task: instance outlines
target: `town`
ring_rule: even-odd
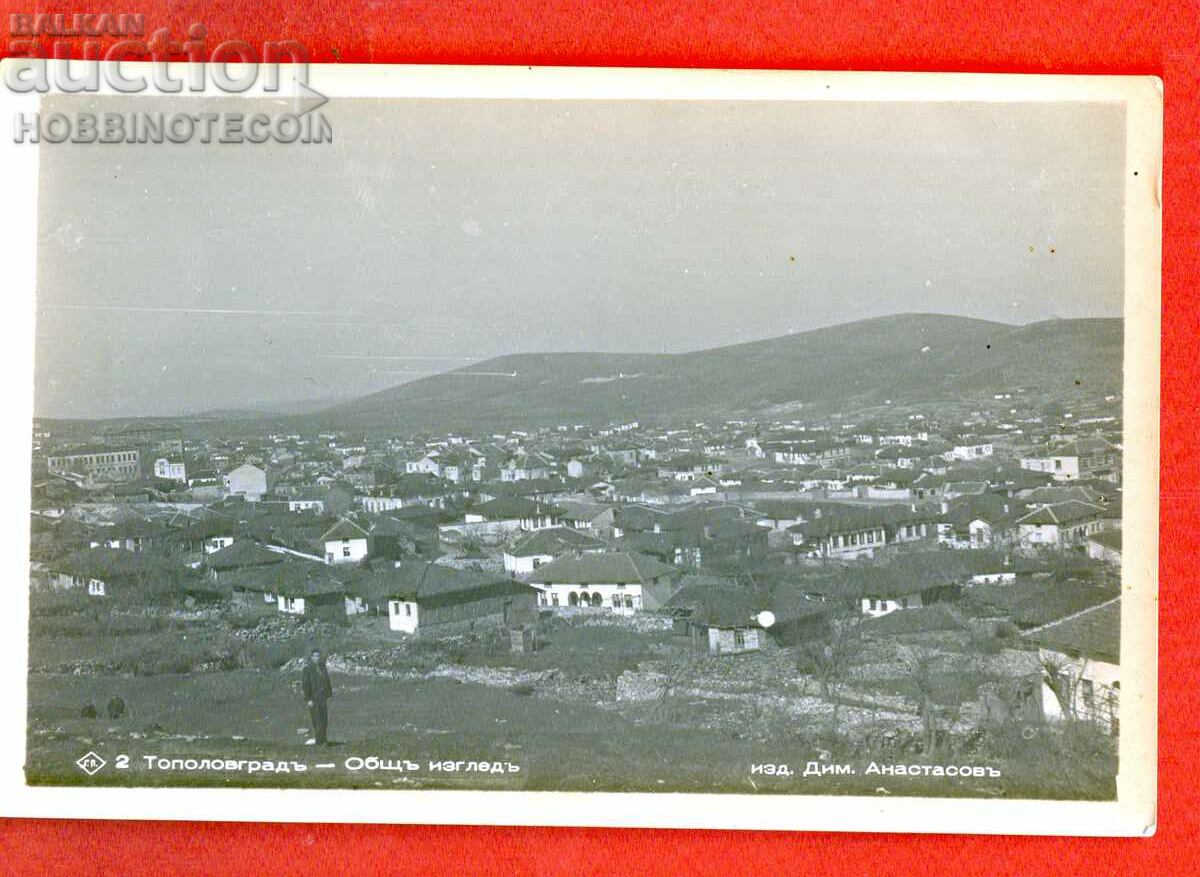
[[[249,429],[234,422],[146,419],[97,423],[41,420],[34,423],[31,547],[29,776],[32,782],[61,782],[83,740],[103,755],[153,740],[161,752],[303,752],[307,716],[295,687],[305,654],[319,646],[334,680],[329,734],[347,745],[385,747],[429,758],[508,757],[524,764],[519,788],[748,791],[749,764],[885,758],[998,765],[1004,778],[893,787],[895,793],[1105,798],[1113,796],[1120,695],[1121,397],[1112,393],[1064,400],[1017,386],[969,400],[871,404],[833,414],[775,409],[729,420],[574,422],[475,433]],[[805,785],[759,775],[754,790],[873,792],[879,779],[834,775]]]

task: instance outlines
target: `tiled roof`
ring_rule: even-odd
[[[1028,640],[1044,648],[1071,654],[1077,654],[1115,664],[1120,662],[1120,598],[1118,597],[1030,631],[1025,635]]]
[[[507,551],[514,557],[525,557],[539,555],[556,555],[576,549],[586,550],[603,548],[606,544],[601,540],[573,528],[561,527],[553,527],[537,531],[520,540]]]
[[[648,556],[630,552],[616,552],[599,554],[588,554],[577,557],[562,557],[537,569],[529,580],[539,583],[552,584],[646,583],[675,572],[675,568]]]
[[[232,544],[207,556],[204,561],[205,565],[216,570],[225,570],[276,564],[284,560],[281,553],[271,551],[249,539],[239,539]]]
[[[1104,511],[1102,507],[1077,500],[1069,500],[1064,502],[1048,505],[1034,511],[1018,519],[1017,523],[1032,525],[1058,525],[1074,523],[1102,517]]]

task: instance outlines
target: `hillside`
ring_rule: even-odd
[[[729,417],[800,402],[806,410],[834,410],[846,406],[975,398],[1015,388],[1048,393],[1104,393],[1120,391],[1124,322],[1119,319],[1058,320],[1019,326],[951,316],[914,314],[871,319],[755,342],[681,354],[550,353],[503,356],[382,391],[302,418],[309,425],[372,430],[386,429],[406,432],[641,420],[655,422],[710,415]]]

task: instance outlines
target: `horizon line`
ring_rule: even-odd
[[[893,313],[821,325],[797,331],[676,352],[644,351],[561,350],[516,351],[472,358],[454,355],[398,357],[394,355],[354,355],[355,359],[384,361],[400,359],[438,361],[459,361],[467,364],[441,371],[412,371],[407,373],[421,376],[381,389],[335,401],[328,399],[301,399],[264,404],[294,407],[321,406],[306,413],[259,410],[254,405],[219,407],[168,414],[157,413],[86,416],[68,416],[40,414],[35,410],[32,420],[86,423],[156,419],[201,419],[224,410],[242,411],[252,419],[308,417],[350,401],[364,398],[431,377],[459,374],[469,377],[478,374],[463,370],[483,363],[515,356],[540,356],[583,355],[680,357],[804,335],[825,330],[905,317],[939,317],[1013,328],[1023,328],[1048,323],[1124,320],[1124,315],[1114,316],[1051,317],[1023,323],[933,311],[898,311]],[[315,358],[346,359],[351,357],[335,354],[317,354]],[[509,373],[479,373],[488,376],[516,377]]]

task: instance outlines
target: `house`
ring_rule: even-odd
[[[670,480],[690,482],[704,475],[712,475],[722,473],[726,468],[724,464],[695,453],[688,453],[679,455],[658,465],[657,478]]]
[[[1104,531],[1087,538],[1087,550],[1089,558],[1120,566],[1122,557],[1122,533],[1118,531]]]
[[[994,452],[994,444],[989,442],[966,444],[955,445],[943,455],[947,461],[967,461],[991,457]]]
[[[922,542],[936,538],[936,522],[933,515],[898,506],[835,506],[831,508],[816,508],[807,520],[787,528],[793,535],[793,544],[809,557],[848,560],[873,557],[883,547],[890,544]]]
[[[468,456],[453,454],[442,454],[438,459],[440,478],[455,484],[471,481],[482,481],[484,460]]]
[[[1022,469],[1050,474],[1056,481],[1071,481],[1085,479],[1095,479],[1119,481],[1120,471],[1120,453],[1116,446],[1099,436],[1081,438],[1056,445],[1041,453],[1034,453],[1020,459]]]
[[[551,467],[548,462],[534,455],[521,455],[509,460],[500,470],[500,478],[502,482],[517,482],[521,481],[545,479],[549,477],[551,471]]]
[[[1025,634],[1026,640],[1037,647],[1043,671],[1042,699],[1043,715],[1052,720],[1079,720],[1093,722],[1110,733],[1117,734],[1119,729],[1120,673],[1120,601],[1118,597],[1031,630]]]
[[[623,545],[656,557],[669,564],[710,567],[722,565],[743,571],[759,568],[765,562],[768,550],[769,530],[746,517],[744,509],[731,505],[711,506],[705,505],[686,509],[652,520],[650,530],[632,530],[623,537]]]
[[[1106,510],[1101,506],[1076,500],[1067,501],[1043,506],[1017,519],[1018,541],[1021,546],[1029,548],[1058,548],[1063,549],[1085,544],[1088,537],[1100,532],[1104,529]]]
[[[615,519],[615,507],[584,500],[572,500],[560,500],[556,504],[562,511],[563,525],[579,529],[588,529],[593,535],[602,536],[612,535]]]
[[[429,562],[403,562],[399,566],[366,571],[355,587],[369,599],[387,605],[388,626],[391,631],[410,634],[451,633],[485,623],[516,625],[530,623],[536,616],[537,591],[525,584],[509,578],[470,570],[459,570]]]
[[[566,462],[566,474],[568,478],[577,479],[585,477],[587,469],[583,461],[577,458],[572,458]]]
[[[274,565],[285,561],[285,555],[277,551],[272,551],[250,539],[241,539],[229,546],[209,554],[204,559],[202,567],[213,579],[221,579],[242,570]]]
[[[366,558],[369,552],[369,534],[367,530],[347,518],[341,518],[321,535],[318,541],[323,547],[325,562],[332,565],[358,562]]]
[[[288,512],[314,512],[318,514],[323,514],[328,511],[327,502],[329,495],[329,488],[322,486],[309,486],[299,488],[286,498]]]
[[[108,526],[102,526],[94,530],[88,541],[89,547],[119,549],[134,552],[146,550],[165,538],[166,528],[158,522],[141,519],[131,519]]]
[[[988,493],[988,481],[947,481],[942,488],[942,497],[947,500],[970,496],[980,496]]]
[[[224,477],[224,484],[226,495],[233,496],[241,496],[250,502],[259,502],[267,492],[267,476],[264,470],[250,463],[245,463],[229,471]]]
[[[193,496],[198,499],[204,499],[208,498],[215,499],[220,498],[224,491],[224,481],[217,473],[211,470],[201,470],[188,475],[187,485]]]
[[[321,563],[288,556],[279,563],[243,567],[222,576],[221,580],[230,586],[233,601],[239,605],[273,607],[281,614],[338,621],[351,613],[351,606],[357,611],[359,603],[347,590],[348,577]]]
[[[543,528],[526,536],[504,550],[503,561],[505,571],[513,575],[524,575],[566,553],[577,551],[588,553],[603,551],[607,548],[606,543],[577,529],[565,527]]]
[[[168,480],[177,481],[187,485],[186,465],[183,459],[161,458],[155,459],[153,472],[155,477]]]
[[[977,549],[986,548],[1010,539],[1013,519],[1012,502],[1000,497],[988,495],[984,496],[966,496],[958,500],[942,504],[942,510],[937,526],[938,542],[953,548]]]
[[[348,593],[344,579],[332,573],[325,567],[303,561],[296,561],[271,570],[279,569],[283,574],[277,578],[277,610],[284,614],[331,620],[339,620],[363,610],[362,602],[354,595]]]
[[[765,607],[765,598],[751,590],[731,582],[723,582],[706,577],[689,575],[684,577],[663,608],[675,621],[676,632],[688,636],[694,649],[714,656],[744,653],[761,649],[765,635],[757,617]]]
[[[828,634],[831,628],[834,605],[824,599],[816,599],[795,589],[780,589],[771,595],[769,610],[775,617],[774,622],[765,630],[770,639],[781,646],[790,647],[822,639]]]
[[[414,461],[410,461],[405,464],[405,470],[406,474],[414,475],[431,475],[441,477],[441,466],[439,460],[439,453],[435,451],[427,454]]]
[[[465,514],[464,521],[466,525],[483,525],[480,530],[495,532],[520,530],[531,531],[562,525],[562,510],[554,506],[519,497],[498,497],[477,505]]]
[[[723,487],[717,481],[706,475],[695,478],[689,486],[689,495],[693,497],[723,495]]]
[[[367,555],[372,558],[384,560],[400,560],[420,554],[437,554],[438,537],[436,528],[427,526],[416,520],[402,520],[390,515],[369,516],[363,516],[358,519],[368,534]]]
[[[78,552],[46,564],[49,584],[55,590],[81,590],[90,597],[110,597],[119,596],[140,598],[167,595],[178,592],[180,585],[190,573],[186,568],[145,552],[136,552],[107,548],[96,548]]]
[[[937,552],[927,555],[910,555],[882,565],[858,566],[837,571],[830,579],[809,585],[825,596],[842,600],[855,605],[863,616],[877,618],[898,611],[923,608],[933,603],[956,599],[961,594],[963,576],[958,565],[944,564]]]
[[[225,548],[235,543],[239,528],[238,524],[231,520],[214,516],[194,522],[179,530],[175,537],[176,541],[185,552],[200,552],[207,555]]]
[[[650,557],[632,552],[612,552],[563,556],[536,569],[529,577],[529,582],[539,588],[538,605],[548,607],[587,607],[595,609],[605,608],[621,614],[632,614],[643,609],[652,610],[661,607],[670,596],[675,568]]]

